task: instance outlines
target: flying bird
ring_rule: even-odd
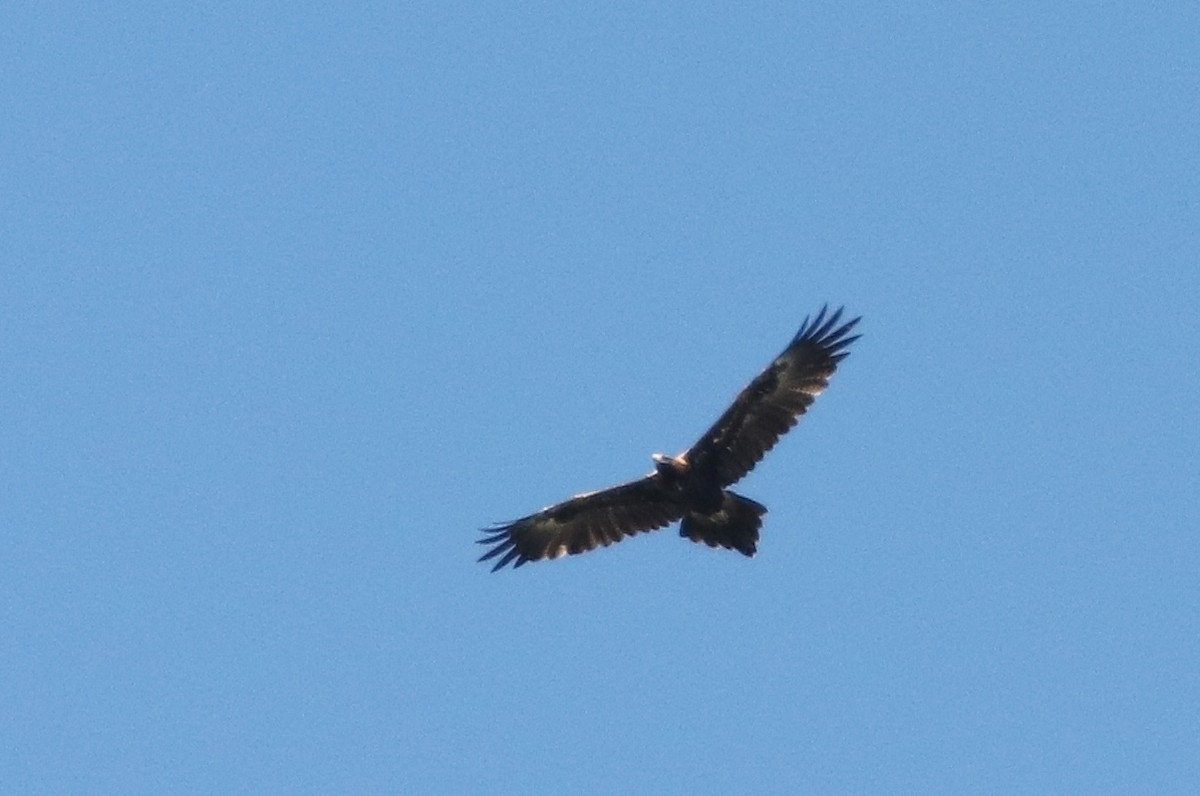
[[[840,324],[843,308],[828,315],[826,305],[811,321],[806,317],[795,337],[776,359],[740,392],[732,404],[692,447],[675,457],[653,453],[654,471],[639,479],[606,489],[580,494],[520,519],[487,528],[478,543],[492,546],[478,561],[497,559],[492,572],[511,564],[515,568],[532,561],[586,552],[643,532],[661,529],[679,520],[681,537],[754,556],[766,506],[727,489],[747,474],[808,409],[828,385],[830,378],[858,335],[850,336],[860,317]]]

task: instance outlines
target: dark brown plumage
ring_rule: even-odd
[[[479,543],[492,546],[479,560],[498,558],[493,569],[588,551],[642,532],[659,529],[681,520],[680,535],[697,542],[754,555],[766,507],[726,489],[746,475],[807,410],[826,387],[839,362],[848,355],[847,347],[859,337],[849,335],[860,318],[839,325],[843,309],[828,315],[825,307],[810,321],[807,317],[788,347],[746,387],[710,429],[690,449],[675,457],[654,453],[655,471],[637,480],[595,492],[581,494],[516,521],[488,528]]]

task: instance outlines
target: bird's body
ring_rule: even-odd
[[[654,453],[655,470],[640,479],[599,491],[581,494],[521,519],[489,528],[479,543],[493,546],[479,560],[498,558],[493,571],[511,563],[515,568],[531,561],[588,551],[638,533],[659,529],[681,520],[680,535],[711,546],[737,550],[750,557],[755,554],[765,507],[728,489],[750,471],[796,422],[828,384],[828,380],[857,337],[848,335],[860,319],[856,318],[838,326],[842,309],[828,316],[825,308],[810,322],[807,318],[787,348],[737,396],[733,403],[693,447],[675,457]]]

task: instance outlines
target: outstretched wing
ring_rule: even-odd
[[[731,485],[745,476],[798,420],[826,387],[839,362],[848,355],[847,347],[859,337],[849,335],[860,319],[855,318],[838,326],[843,310],[839,309],[827,317],[826,306],[811,321],[807,318],[787,348],[739,394],[731,406],[687,453],[686,457],[694,470],[711,473],[723,487]]]
[[[603,490],[582,494],[510,523],[497,525],[485,530],[479,543],[494,546],[478,560],[485,561],[500,556],[492,571],[499,570],[511,562],[515,569],[530,561],[580,553],[611,544],[632,535],[665,527],[683,516],[683,510],[662,486],[660,477],[654,473],[638,480]]]

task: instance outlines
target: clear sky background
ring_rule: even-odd
[[[304,11],[294,4],[9,3],[0,19],[0,792],[16,794],[763,793],[1195,793],[1200,786],[1200,8],[1194,3],[653,3],[355,3]],[[668,530],[582,556],[490,575],[475,542],[480,528],[649,471],[651,452],[684,450],[824,301],[863,315],[862,338],[811,413],[738,488],[771,508],[756,559],[695,546]]]

